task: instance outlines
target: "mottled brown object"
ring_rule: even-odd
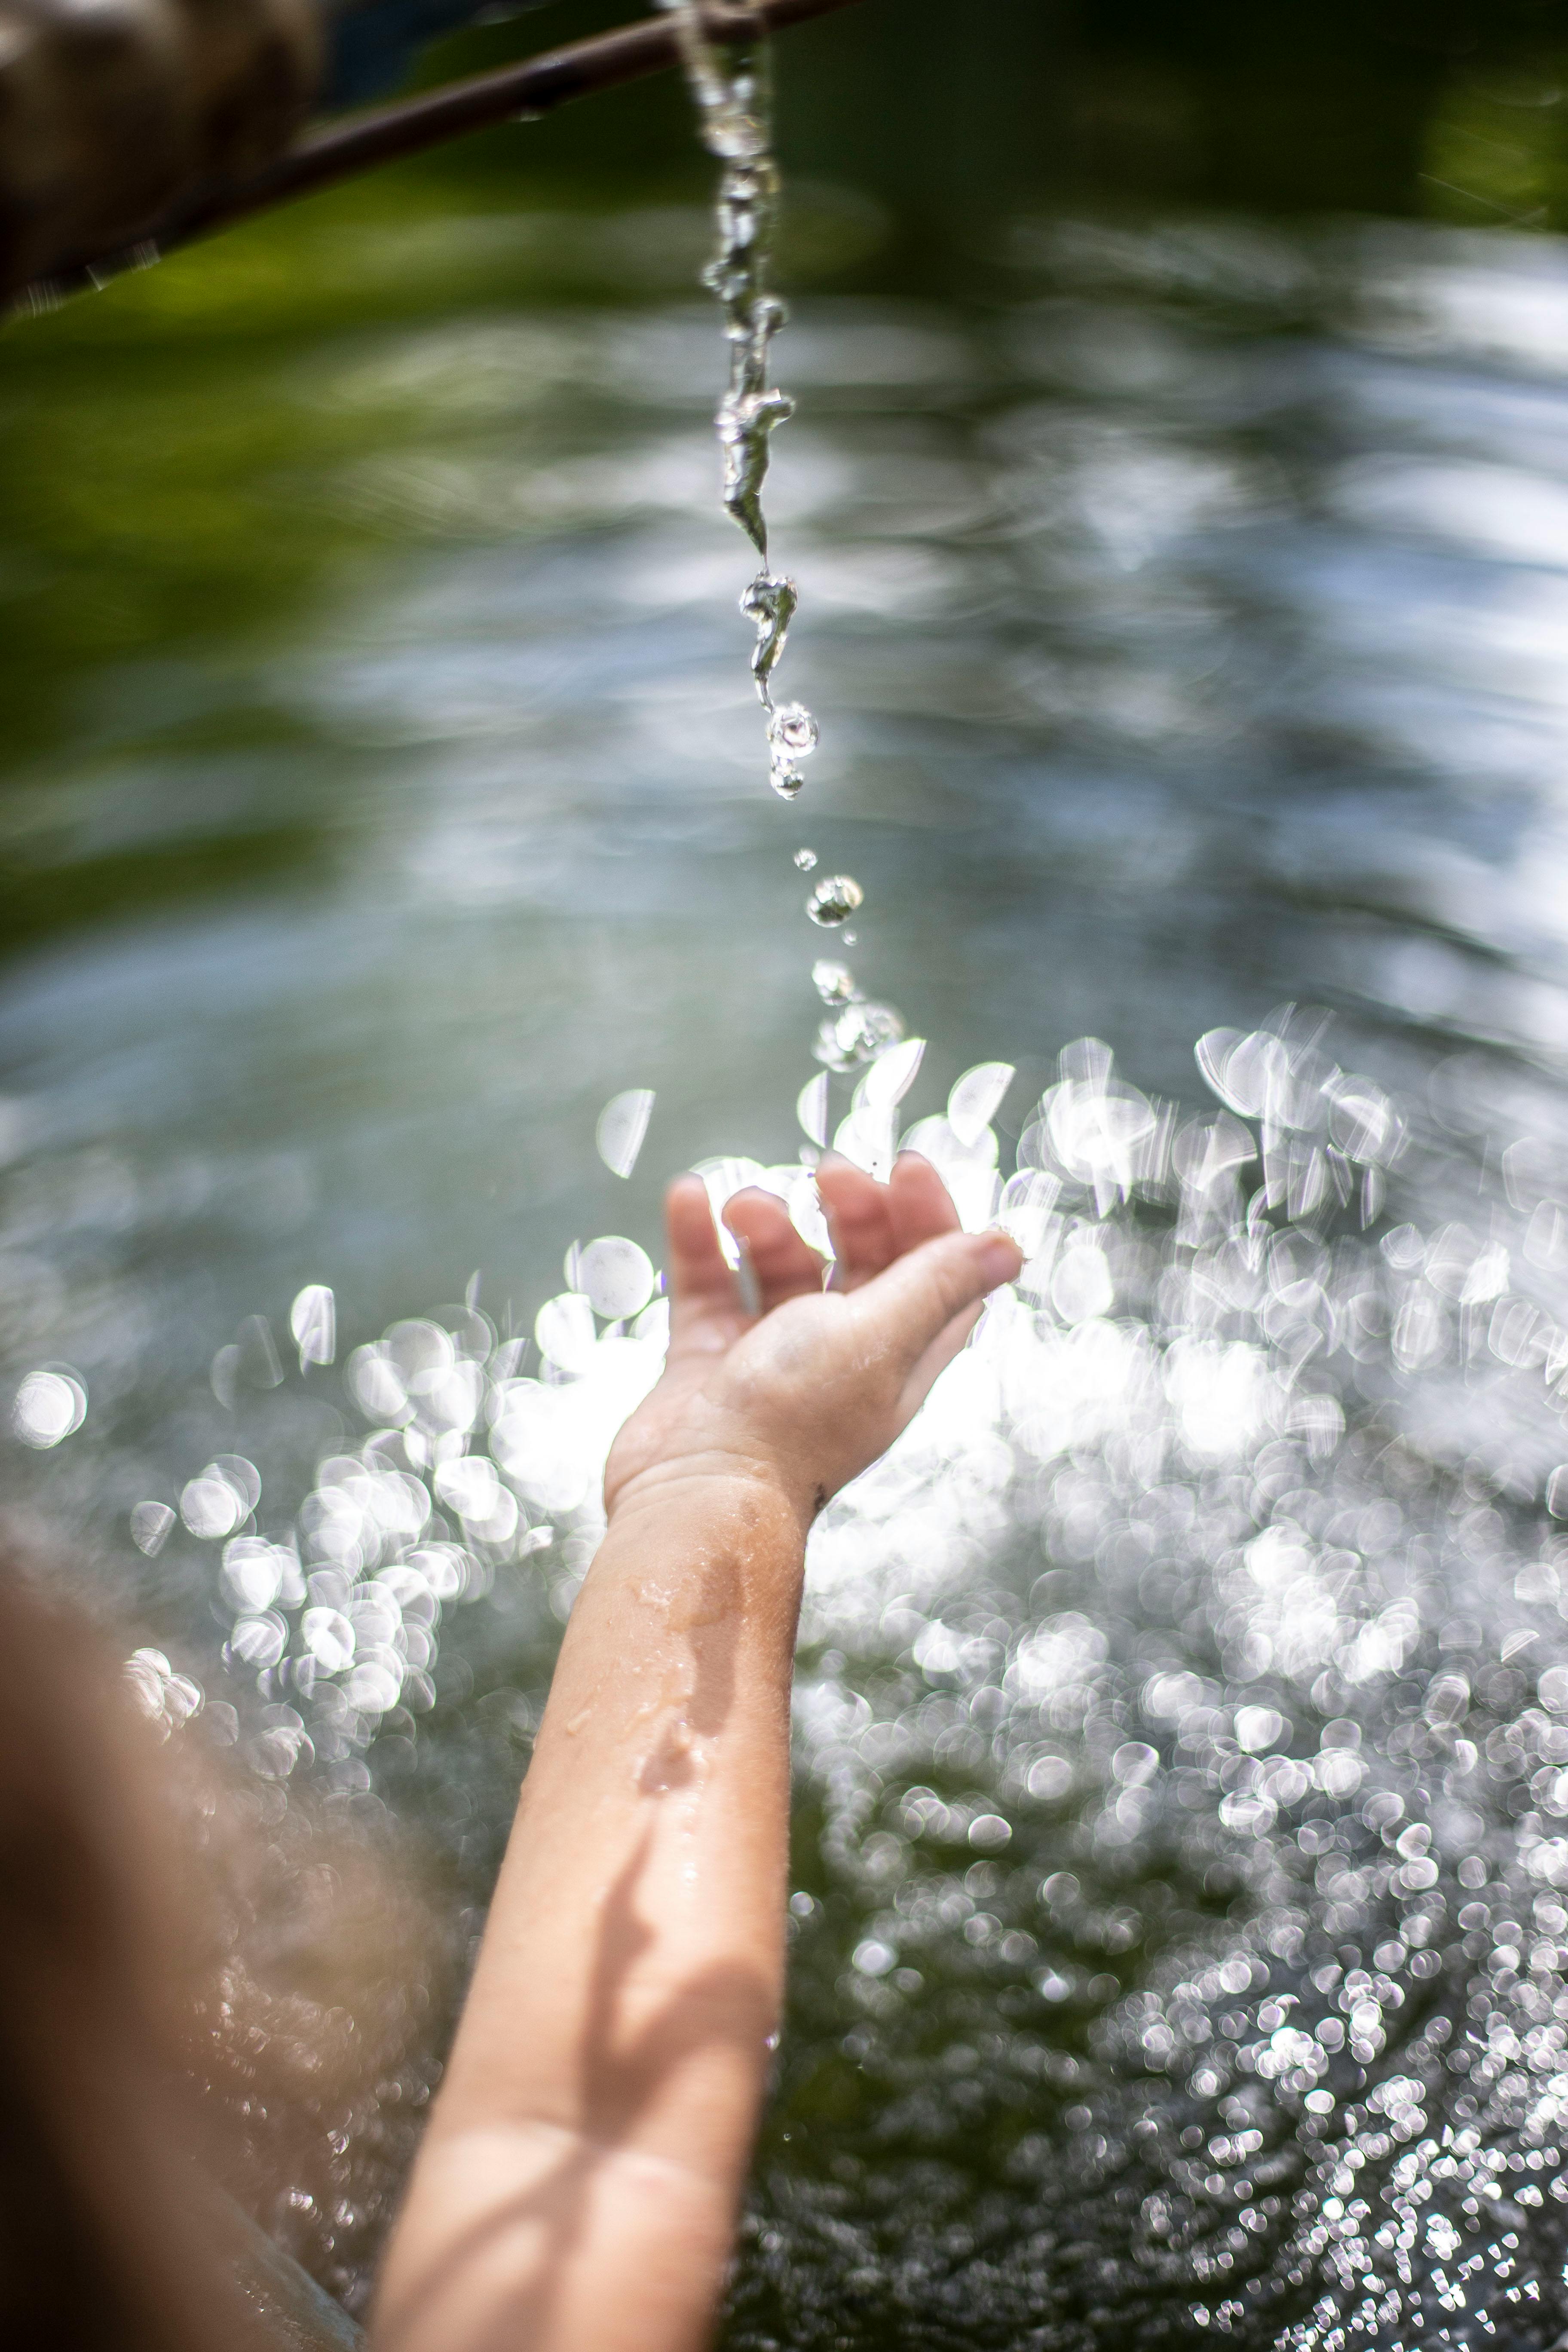
[[[0,0],[0,295],[135,240],[192,184],[252,173],[287,144],[303,119],[321,71],[321,33],[309,0]]]
[[[84,242],[20,273],[5,265],[4,231],[0,226],[0,306],[9,299],[19,310],[39,308],[201,236],[386,163],[419,153],[487,126],[519,118],[532,119],[570,101],[679,66],[680,51],[674,21],[661,14],[479,76],[462,78],[394,105],[368,110],[277,149],[257,169],[213,170],[184,179],[156,217]],[[853,0],[709,0],[703,14],[715,37],[783,29],[851,5]],[[0,214],[5,201],[0,179]]]
[[[406,1846],[333,1806],[263,1780],[203,1738],[200,1717],[176,1732],[140,1713],[112,1646],[58,1598],[69,1569],[0,1528],[0,2346],[80,2352],[343,2352],[357,2332],[289,2257],[302,2254],[333,2286],[364,2271],[417,2135],[463,1958]]]
[[[184,2075],[182,1999],[192,1957],[191,1923],[179,1895],[184,1883],[159,1796],[153,1741],[121,1697],[111,1664],[82,1627],[48,1606],[14,1557],[0,1560],[0,1642],[7,1674],[0,1722],[0,2342],[64,2352],[208,2352],[265,2342],[199,2208],[191,2166],[199,2150],[195,2105]]]

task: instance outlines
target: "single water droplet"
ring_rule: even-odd
[[[825,1070],[804,1087],[797,1098],[796,1112],[800,1125],[809,1139],[821,1148],[826,1144],[829,1102],[829,1078]]]
[[[829,1004],[842,1004],[852,1001],[858,995],[854,977],[848,967],[842,962],[827,959],[816,961],[812,969],[812,981],[823,1002]]]
[[[903,1034],[903,1019],[893,1006],[855,1000],[821,1022],[813,1048],[814,1056],[840,1074],[858,1067],[900,1040]]]
[[[809,871],[816,867],[817,861],[816,853],[808,847],[802,846],[794,855],[794,863],[796,868],[803,871]]]
[[[797,700],[778,707],[772,715],[767,730],[769,741],[783,758],[796,760],[807,757],[818,747],[819,729],[814,716]]]
[[[863,904],[864,893],[858,882],[849,876],[826,877],[816,886],[807,900],[805,911],[813,921],[821,927],[835,928],[844,923]]]
[[[847,931],[843,934],[844,943],[853,945],[857,943],[857,934],[853,931]]]
[[[774,792],[786,800],[793,800],[802,789],[805,779],[795,769],[775,761],[770,768],[770,782]]]
[[[610,1171],[625,1180],[631,1176],[644,1140],[656,1097],[653,1089],[635,1088],[617,1094],[605,1105],[595,1127],[595,1144],[600,1158]]]

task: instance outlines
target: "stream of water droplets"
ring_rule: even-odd
[[[694,0],[659,0],[674,16],[703,142],[721,166],[715,207],[716,246],[702,278],[721,306],[730,356],[729,380],[714,419],[722,459],[722,505],[749,538],[763,566],[741,596],[741,607],[758,630],[751,667],[766,716],[772,788],[792,802],[805,783],[800,764],[818,748],[817,719],[800,701],[774,703],[772,680],[799,602],[794,579],[772,570],[763,496],[773,430],[795,413],[792,397],[769,383],[773,339],[787,320],[786,308],[767,284],[779,204],[780,180],[773,146],[767,37],[760,25],[750,37],[721,43],[709,36]],[[823,1000],[834,1008],[818,1027],[816,1056],[836,1074],[852,1073],[904,1034],[903,1018],[894,1006],[866,1001],[852,977],[845,976]],[[864,889],[851,875],[834,875],[816,881],[805,900],[805,914],[819,928],[841,929],[864,904]],[[809,871],[817,862],[809,848],[795,852],[795,866]]]

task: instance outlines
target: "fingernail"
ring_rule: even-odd
[[[981,1256],[981,1267],[990,1282],[997,1284],[1011,1280],[1021,1268],[1022,1253],[1014,1240],[1005,1234],[997,1232],[984,1235]]]

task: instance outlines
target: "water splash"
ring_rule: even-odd
[[[1554,1523],[1568,1370],[1568,1259],[1548,1153],[1497,1138],[1512,1181],[1479,1231],[1448,1213],[1448,1155],[1384,1088],[1333,1059],[1322,1023],[1287,1009],[1263,1028],[1200,1041],[1209,1108],[1160,1102],[1125,1082],[1097,1040],[1068,1045],[1007,1160],[993,1120],[1015,1073],[982,1063],[896,1137],[895,1099],[919,1082],[919,1040],[882,1055],[850,1118],[930,1155],[973,1229],[1000,1218],[1027,1257],[898,1446],[823,1514],[810,1546],[796,1751],[821,1837],[792,1912],[794,1998],[816,2021],[786,2042],[731,2316],[735,2339],[814,2346],[845,2331],[844,2264],[861,2280],[847,2341],[869,2346],[900,2309],[929,2304],[922,2253],[941,2232],[964,2299],[1081,2352],[1102,2344],[1070,2250],[1091,2250],[1097,2308],[1154,2346],[1220,2335],[1297,2352],[1545,2341],[1567,2321],[1561,2262],[1568,2083],[1568,1539]],[[339,1433],[300,1503],[262,1521],[262,1472],[220,1453],[132,1527],[205,1556],[228,1635],[212,1700],[186,1660],[140,1651],[132,1681],[169,1736],[209,1719],[275,1788],[297,1774],[352,1794],[436,1704],[440,1655],[470,1606],[563,1618],[603,1530],[597,1482],[614,1430],[658,1374],[668,1316],[641,1247],[613,1234],[571,1251],[568,1286],[508,1338],[473,1303],[395,1323],[334,1374],[363,1434]],[[736,1157],[702,1170],[716,1205],[748,1182],[777,1192],[808,1238],[825,1241],[809,1173]],[[797,1106],[815,1145],[828,1133],[826,1073]]]

